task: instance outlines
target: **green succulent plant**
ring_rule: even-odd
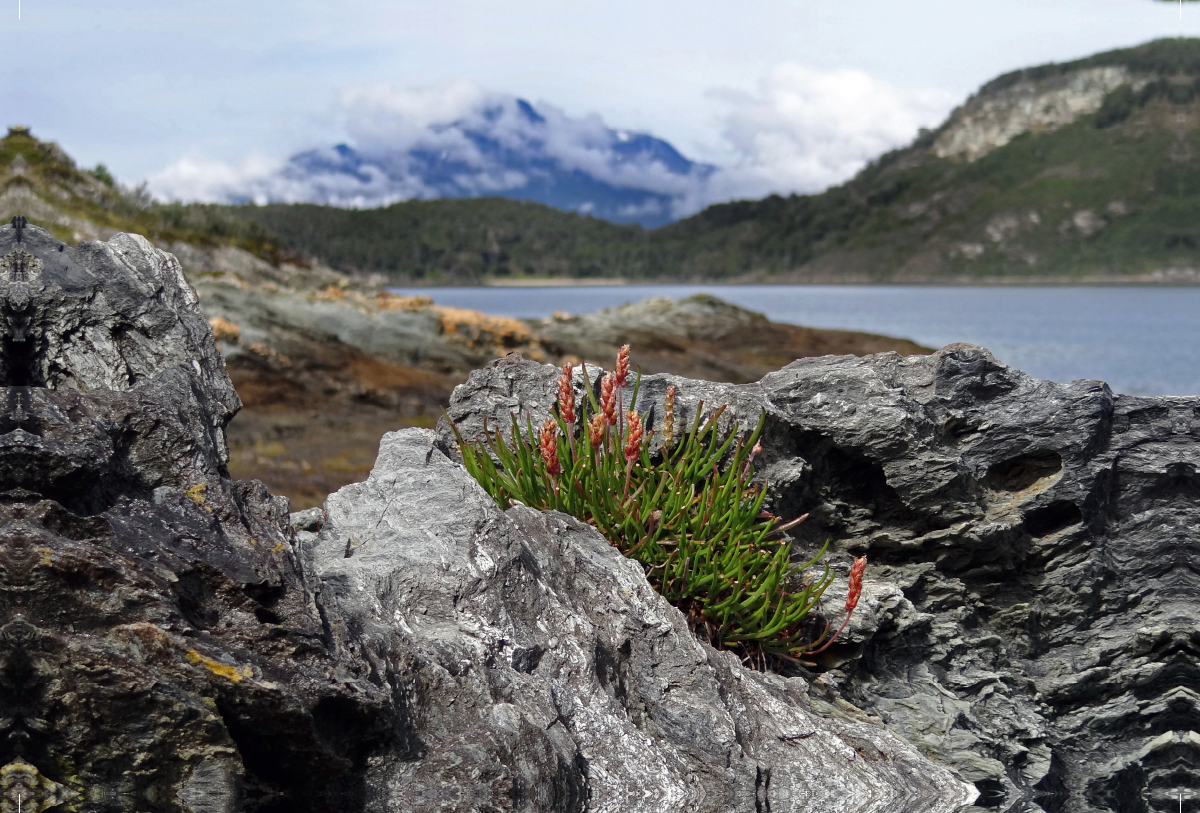
[[[830,646],[844,628],[858,600],[865,558],[854,562],[844,624],[831,635],[828,623],[814,641],[808,617],[835,577],[824,558],[829,542],[804,565],[793,565],[791,544],[779,538],[808,515],[786,522],[764,510],[765,487],[752,481],[765,412],[748,438],[738,439],[738,427],[723,438],[717,427],[724,405],[703,417],[703,401],[698,405],[689,431],[675,437],[675,387],[668,387],[661,445],[652,451],[642,415],[620,403],[628,375],[628,346],[621,349],[615,369],[601,380],[598,403],[584,369],[586,396],[577,414],[571,365],[565,365],[559,378],[557,412],[536,429],[527,417],[524,428],[513,415],[508,437],[484,425],[483,438],[468,443],[450,420],[466,469],[505,510],[517,502],[536,509],[562,511],[592,525],[622,553],[640,563],[653,587],[685,614],[693,628],[714,645],[740,652],[745,661],[764,666],[769,655],[797,662]],[[632,404],[637,402],[641,373],[634,382]]]

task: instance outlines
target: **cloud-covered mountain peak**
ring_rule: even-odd
[[[669,143],[646,132],[608,126],[597,114],[575,117],[552,105],[486,91],[467,81],[401,91],[383,85],[345,90],[339,100],[339,144],[301,152],[286,160],[251,158],[235,164],[186,157],[149,179],[150,187],[159,198],[216,202],[311,202],[350,207],[374,207],[410,199],[498,196],[532,201],[613,221],[654,227],[694,213],[712,203],[777,193],[815,192],[853,176],[870,159],[915,137],[919,127],[939,121],[951,104],[948,96],[901,90],[858,71],[819,72],[783,64],[763,80],[757,92],[713,92],[710,100],[718,109],[727,154],[720,168],[690,160]]]
[[[690,161],[667,142],[645,133],[610,128],[597,116],[573,118],[554,107],[507,95],[463,93],[458,109],[427,110],[418,98],[390,97],[373,91],[345,99],[353,142],[299,153],[270,175],[231,195],[232,199],[266,201],[305,201],[357,207],[376,206],[413,198],[497,196],[534,201],[618,222],[635,222],[651,227],[675,220],[696,197],[715,167]]]

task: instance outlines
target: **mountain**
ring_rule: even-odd
[[[699,197],[701,188],[716,167],[689,161],[667,142],[647,134],[609,128],[597,118],[574,119],[547,105],[539,109],[519,98],[490,93],[447,122],[430,122],[414,129],[407,121],[363,138],[364,146],[339,145],[294,155],[276,174],[253,181],[227,196],[235,202],[310,202],[362,208],[412,199],[457,198],[492,196],[531,201],[615,222],[654,227],[676,220]]]
[[[935,130],[923,132],[912,144],[879,157],[850,181],[821,193],[719,204],[653,231],[641,231],[516,202],[496,200],[412,201],[370,211],[349,212],[326,207],[284,206],[223,208],[220,216],[255,224],[290,252],[323,259],[342,269],[385,273],[397,280],[471,281],[484,277],[558,276],[797,281],[1200,280],[1200,58],[1200,39],[1167,39],[1069,62],[1016,71],[987,83]]]
[[[1015,71],[986,84],[934,131],[923,132],[913,144],[880,157],[849,182],[818,195],[780,197],[718,205],[653,234],[657,262],[677,275],[726,277],[744,275],[793,281],[1082,280],[1200,280],[1200,61],[1200,39],[1168,39],[1068,62]]]
[[[986,84],[935,130],[923,132],[912,144],[879,157],[849,182],[820,193],[720,204],[654,230],[616,224],[534,203],[503,198],[409,200],[365,211],[318,205],[147,205],[107,209],[94,202],[114,194],[95,174],[58,168],[73,180],[44,200],[67,201],[94,223],[140,231],[170,244],[234,245],[264,259],[302,258],[309,267],[329,266],[348,275],[379,274],[395,282],[473,283],[483,279],[573,277],[803,282],[1200,281],[1200,40],[1170,39],[1007,74]],[[541,112],[514,102],[495,114],[505,149],[533,138]],[[347,152],[345,172],[326,171],[326,178],[383,177],[375,164],[355,165]],[[466,124],[446,131],[446,143],[465,143]],[[657,165],[686,169],[665,153]],[[3,195],[20,184],[17,171]],[[40,172],[32,156],[26,172]]]

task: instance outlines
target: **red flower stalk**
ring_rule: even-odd
[[[553,418],[547,418],[541,427],[540,438],[540,450],[542,458],[546,465],[548,474],[552,477],[559,475],[562,471],[557,452],[557,442],[558,426]]]
[[[749,474],[752,463],[756,456],[762,453],[763,449],[760,442],[757,441],[746,461],[741,474],[741,479],[743,480],[750,475]]]
[[[850,572],[848,593],[845,608],[846,615],[841,625],[831,638],[820,648],[806,654],[810,655],[819,654],[833,644],[847,625],[860,598],[864,573],[867,560],[865,556],[855,558]]]
[[[849,579],[849,589],[845,609],[848,614],[853,612],[857,605],[861,594],[863,577],[865,572],[866,560],[866,556],[856,558],[852,566]]]
[[[598,449],[602,443],[604,438],[607,424],[606,416],[602,414],[597,414],[593,416],[588,428],[589,441],[592,449]]]
[[[601,384],[601,409],[606,420],[609,425],[616,425],[617,421],[617,410],[615,380],[613,373],[608,373],[603,378]]]
[[[558,382],[558,410],[560,416],[567,427],[572,427],[576,421],[574,388],[572,382],[572,366],[569,362],[562,366],[562,372]]]
[[[640,454],[643,435],[643,428],[641,419],[637,412],[631,409],[626,412],[627,432],[627,438],[624,450],[627,465],[632,466]]]
[[[627,464],[626,469],[626,476],[622,500],[623,504],[628,498],[632,469],[640,453],[643,436],[643,428],[641,419],[636,410],[631,409],[625,414],[627,431],[624,453]]]
[[[673,438],[673,434],[675,413],[675,405],[676,389],[674,385],[669,385],[666,392],[665,403],[663,429],[663,448],[665,449],[670,446]]]
[[[630,347],[627,343],[619,349],[613,374],[615,379],[615,385],[618,389],[622,389],[626,386],[629,374],[629,355]]]

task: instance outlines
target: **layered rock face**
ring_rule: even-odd
[[[757,674],[694,639],[681,615],[652,591],[640,569],[572,518],[517,507],[505,513],[419,429],[387,436],[371,478],[330,496],[326,510],[294,516],[258,483],[229,480],[224,430],[239,404],[198,303],[173,257],[130,234],[70,248],[19,219],[0,230],[0,395],[4,400],[0,444],[0,809],[199,813],[341,811],[866,811],[950,813],[974,798],[974,790],[848,704],[813,703],[804,679]]]
[[[733,386],[655,375],[642,379],[638,408],[660,416],[667,384],[676,384],[684,425],[703,399],[705,410],[728,403],[728,428],[752,426],[765,409],[764,462],[775,512],[787,517],[809,512],[797,549],[805,555],[829,537],[844,579],[852,554],[870,557],[864,599],[848,633],[817,671],[815,682],[833,702],[848,700],[978,788],[977,809],[1086,813],[1176,810],[1179,796],[1193,797],[1200,744],[1198,557],[1196,496],[1200,493],[1200,399],[1120,397],[1101,382],[1079,381],[1067,385],[1035,380],[1002,364],[981,348],[955,344],[931,356],[903,358],[895,354],[800,360],[752,385]],[[541,420],[554,400],[555,369],[511,359],[476,372],[456,393],[449,413],[467,435],[479,436],[484,418],[503,426],[513,411]]]

